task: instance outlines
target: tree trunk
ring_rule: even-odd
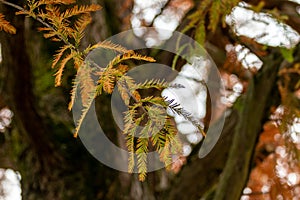
[[[264,61],[265,64],[260,72],[251,80],[243,101],[242,102],[242,108],[239,113],[239,121],[235,130],[232,144],[227,162],[220,178],[220,181],[216,190],[215,200],[239,200],[243,190],[247,182],[251,167],[251,161],[255,146],[258,136],[261,131],[264,121],[268,116],[270,105],[270,101],[274,98],[272,91],[276,85],[276,79],[280,64],[283,60],[282,56],[277,53],[272,53]]]

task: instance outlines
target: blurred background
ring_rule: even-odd
[[[1,50],[0,81],[0,200],[75,199],[196,199],[238,199],[245,200],[268,199],[300,199],[300,38],[300,0],[233,1],[181,0],[100,0],[78,1],[77,4],[97,3],[103,7],[100,11],[92,13],[93,21],[88,27],[81,42],[83,47],[102,41],[111,36],[132,28],[153,27],[152,32],[142,28],[134,31],[135,35],[150,48],[146,51],[161,63],[171,66],[175,63],[175,69],[179,71],[179,76],[192,84],[197,90],[202,91],[196,99],[181,98],[185,93],[178,93],[180,103],[192,109],[194,104],[201,104],[193,114],[205,128],[217,126],[222,117],[226,117],[221,136],[213,150],[204,158],[199,159],[199,149],[203,143],[203,136],[183,119],[175,116],[176,126],[183,144],[182,155],[176,157],[170,172],[163,169],[148,174],[144,182],[139,181],[137,175],[117,171],[102,164],[90,155],[79,139],[72,136],[75,128],[71,112],[67,109],[70,98],[71,87],[76,71],[70,65],[64,74],[62,87],[54,87],[54,71],[51,67],[53,56],[62,44],[43,39],[43,34],[36,29],[42,26],[37,20],[21,15],[15,15],[16,9],[0,1],[0,12],[18,30],[14,36],[1,31],[0,36]],[[174,63],[175,56],[169,52],[153,52],[150,47],[168,41],[173,35],[162,32],[160,28],[181,32],[193,38],[206,49],[218,68],[225,88],[219,90],[223,97],[216,100],[206,90],[201,83],[197,82],[192,69],[195,65],[180,58]],[[124,141],[112,118],[109,95],[104,95],[96,99],[97,114],[101,120],[101,125],[110,140],[124,147]],[[27,1],[9,1],[23,7]],[[209,71],[203,70],[203,77],[209,77]],[[216,109],[211,109],[213,103]]]

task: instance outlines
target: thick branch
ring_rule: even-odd
[[[272,53],[265,61],[262,71],[255,77],[251,81],[244,100],[242,109],[239,114],[240,119],[234,134],[233,142],[225,168],[220,178],[220,182],[216,192],[215,200],[238,200],[247,181],[251,165],[251,160],[259,132],[260,133],[263,121],[267,114],[267,111],[269,107],[268,102],[273,98],[271,92],[275,85],[276,88],[276,78],[280,64],[283,59],[275,53]]]

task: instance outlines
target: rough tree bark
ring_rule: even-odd
[[[251,161],[258,136],[261,131],[264,121],[268,116],[273,96],[272,91],[276,86],[276,79],[279,67],[283,60],[282,56],[278,53],[274,52],[269,55],[264,61],[264,65],[261,72],[258,73],[251,81],[244,98],[242,101],[242,108],[239,113],[239,121],[235,130],[232,144],[227,162],[220,178],[220,181],[216,190],[215,200],[236,200],[240,199],[241,194],[247,182],[251,167]]]

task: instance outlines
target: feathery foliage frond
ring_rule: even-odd
[[[127,134],[126,139],[126,143],[127,149],[129,153],[128,162],[128,173],[133,173],[135,160],[134,145],[134,135],[130,134]],[[136,127],[132,127],[132,131],[135,131]]]
[[[71,96],[70,101],[68,105],[68,109],[70,112],[75,102],[76,96],[77,91],[79,86],[79,82],[78,78],[75,78],[73,81],[72,85],[72,89],[70,93]]]
[[[145,82],[141,83],[135,85],[136,88],[141,89],[147,89],[154,88],[160,90],[167,88],[169,85],[169,83],[167,81],[158,79],[152,79],[150,80],[146,80]]]
[[[85,14],[83,15],[82,15],[77,19],[76,20],[74,23],[74,27],[76,31],[77,29],[77,32],[81,33],[82,32],[86,29],[87,25],[91,23],[92,17],[90,15],[86,14]]]
[[[202,21],[199,21],[195,29],[195,39],[199,44],[203,45],[205,41],[206,35],[205,23],[204,20],[200,20]]]
[[[34,0],[30,0],[27,5],[28,9],[19,8],[21,9],[17,14],[24,14],[33,18],[42,23],[45,26],[38,29],[44,32],[44,37],[50,39],[54,41],[61,41],[66,44],[60,48],[55,56],[52,64],[52,68],[59,64],[59,68],[55,74],[55,85],[57,86],[61,85],[61,82],[65,66],[69,61],[73,60],[74,68],[79,69],[84,60],[84,56],[90,51],[86,50],[82,51],[79,48],[81,40],[84,36],[84,31],[87,26],[91,21],[91,17],[90,13],[98,10],[102,7],[95,4],[79,6],[73,4],[77,1],[71,0],[39,0],[41,1]],[[74,95],[72,95],[71,100],[72,101],[69,105],[69,110],[73,104],[74,99]],[[76,85],[73,89],[78,87]]]
[[[88,81],[90,86],[83,86],[85,87],[89,87],[94,89],[85,93],[89,95],[82,95],[82,102],[86,102],[84,104],[85,109],[83,111],[82,116],[77,124],[77,126],[75,134],[77,134],[79,130],[83,120],[91,104],[92,94],[94,98],[102,93],[102,91],[110,94],[113,92],[115,85],[118,85],[118,89],[126,105],[130,105],[129,104],[130,97],[134,97],[135,100],[138,101],[140,100],[140,96],[136,89],[134,80],[131,77],[124,75],[129,69],[127,66],[122,64],[123,61],[132,59],[133,60],[142,60],[151,62],[155,62],[153,58],[141,55],[138,54],[132,51],[128,51],[128,50],[118,45],[114,45],[113,43],[109,42],[106,42],[97,44],[97,48],[107,48],[113,50],[127,52],[121,55],[117,55],[103,70],[103,68],[93,73],[99,76],[99,78],[97,82],[97,86],[92,87],[92,80]],[[137,104],[131,109],[135,110],[134,109],[141,105]],[[79,88],[76,84],[73,88]],[[73,103],[70,103],[69,109],[70,108]],[[76,95],[73,91],[72,96]],[[74,97],[70,100],[73,102]],[[89,98],[85,97],[88,96]],[[80,89],[83,90],[83,88]]]
[[[126,139],[126,145],[129,152],[128,165],[128,171],[133,172],[136,165],[139,175],[139,180],[145,180],[147,171],[147,158],[150,148],[154,147],[159,154],[161,160],[168,168],[172,162],[172,156],[181,154],[181,143],[178,137],[175,125],[167,114],[166,110],[169,106],[176,112],[181,114],[195,124],[197,123],[190,115],[177,105],[172,107],[162,96],[142,96],[139,91],[150,89],[162,90],[166,88],[182,88],[185,86],[178,84],[169,84],[166,80],[155,79],[147,80],[142,83],[136,83],[134,79],[126,74],[133,66],[127,65],[128,61],[156,62],[154,58],[139,54],[120,45],[109,41],[104,41],[90,46],[85,49],[81,50],[80,45],[81,41],[84,36],[84,31],[92,19],[90,13],[100,9],[100,5],[74,5],[75,0],[30,0],[25,8],[20,8],[18,14],[23,14],[33,18],[40,22],[44,26],[38,29],[44,33],[44,37],[64,44],[53,57],[52,68],[57,68],[55,75],[55,85],[59,86],[62,82],[63,73],[68,63],[71,63],[77,71],[76,78],[74,79],[71,93],[71,98],[68,109],[71,110],[76,99],[79,90],[82,107],[81,114],[77,122],[74,137],[77,137],[82,124],[85,120],[86,116],[96,97],[104,92],[111,95],[116,85],[121,97],[128,109],[124,114],[124,128],[123,133]],[[105,68],[92,68],[89,63],[84,61],[89,52],[97,48],[101,48],[112,51],[117,54],[108,64]],[[0,13],[0,29],[13,33],[15,31],[4,18]],[[92,77],[96,77],[99,79],[94,81]]]
[[[52,66],[50,67],[54,68],[58,63],[62,57],[65,51],[67,51],[67,50],[72,48],[72,45],[64,45],[64,46],[59,49],[61,50],[58,50],[56,55],[54,55],[54,59],[52,63]]]
[[[182,148],[180,140],[177,133],[177,130],[172,122],[170,117],[168,115],[165,120],[165,123],[163,129],[162,129],[157,133],[151,137],[151,139],[153,146],[155,146],[160,156],[160,160],[165,163],[165,166],[169,169],[170,169],[170,165],[172,162],[172,155],[179,155],[183,152],[181,152]]]
[[[166,110],[163,106],[159,105],[153,105],[149,106],[145,106],[145,108],[147,111],[149,120],[153,121],[152,122],[152,132],[150,135],[152,138],[153,134],[154,134],[158,133],[162,127],[163,127],[166,120],[167,115]],[[151,101],[146,101],[149,102]]]
[[[147,97],[136,99],[134,98],[135,101],[129,105],[129,101],[125,104],[128,105],[128,111],[125,112],[124,121],[125,125],[123,131],[126,136],[126,143],[129,150],[128,166],[129,172],[133,171],[135,164],[138,168],[139,178],[142,182],[145,179],[147,170],[147,155],[149,151],[149,145],[153,146],[159,154],[161,160],[169,170],[173,155],[180,155],[182,150],[180,139],[177,135],[177,130],[174,123],[173,124],[169,115],[168,117],[166,110],[169,106],[164,97],[158,96],[145,96]],[[136,92],[141,89],[145,89],[145,85],[148,83],[147,89],[152,88],[164,88],[169,85],[163,80],[150,80],[140,84],[134,84],[134,89]],[[121,79],[120,84],[122,88],[120,93],[126,93],[123,98],[127,100],[133,91],[126,90],[126,84],[124,84],[126,79]],[[123,92],[124,89],[127,92]],[[134,138],[136,136],[136,141]]]
[[[74,39],[75,43],[74,46],[78,46],[83,35],[83,31],[86,27],[91,21],[90,18],[91,18],[90,13],[98,10],[102,7],[95,4],[78,6],[73,4],[77,1],[71,0],[45,0],[39,1],[33,0],[28,2],[27,9],[22,9],[16,14],[23,14],[31,17],[42,23],[45,27],[40,28],[41,31],[45,32],[44,35],[45,38],[50,38],[54,41],[62,41],[66,44],[71,44],[70,39]]]
[[[90,13],[98,10],[102,7],[96,4],[79,6],[73,4],[77,2],[73,0],[30,0],[27,5],[27,9],[19,8],[19,12],[16,14],[23,14],[33,18],[40,22],[44,26],[38,29],[44,32],[44,37],[49,38],[54,41],[61,41],[65,43],[57,52],[53,59],[52,68],[54,68],[59,65],[57,72],[55,74],[55,85],[60,87],[64,70],[68,61],[73,61],[74,68],[77,70],[77,76],[73,82],[73,85],[71,93],[71,100],[68,107],[71,110],[76,98],[76,93],[77,89],[81,90],[81,96],[83,107],[82,114],[77,124],[74,136],[76,137],[83,121],[95,97],[95,87],[94,82],[91,77],[92,69],[88,64],[83,62],[84,56],[92,49],[88,49],[81,51],[79,48],[81,40],[84,36],[84,30],[91,21],[91,17]]]
[[[215,1],[207,0],[203,0],[199,5],[199,6],[195,12],[188,16],[189,22],[185,27],[182,32],[184,33],[192,29],[196,30],[195,31],[195,38],[198,43],[199,41],[199,44],[203,45],[205,40],[206,34],[206,29],[215,32],[217,26],[220,22],[221,19],[222,21],[222,25],[226,27],[225,19],[226,15],[230,13],[231,9],[235,6],[241,1],[239,0],[213,0]],[[209,19],[209,22],[205,28],[205,21],[207,15]]]
[[[105,69],[105,70],[99,73],[100,77],[98,81],[98,83],[97,90],[100,91],[103,89],[103,91],[109,94],[111,94],[113,91],[115,85],[116,77],[116,76],[118,72],[116,69]]]
[[[142,83],[139,83],[134,86],[137,89],[147,89],[154,88],[158,90],[162,90],[166,88],[183,88],[185,87],[181,84],[176,83],[172,84],[168,83],[166,80],[162,79],[150,79],[152,80],[147,80]]]
[[[137,126],[134,125],[138,124],[139,120],[134,121],[134,117],[135,118],[137,114],[136,110],[132,109],[130,109],[123,114],[125,114],[124,117],[124,124],[125,122],[123,133],[129,135],[135,136],[135,130],[132,129]],[[140,119],[142,119],[141,117]]]
[[[59,4],[68,5],[72,4],[76,2],[76,0],[42,0],[38,1],[38,6],[45,5],[54,5]]]
[[[115,44],[110,41],[105,40],[105,41],[100,42],[88,48],[87,47],[88,51],[90,51],[97,48],[101,48],[113,50],[124,54],[125,53],[127,53],[131,51],[129,50],[128,50],[124,47],[120,46],[122,45]]]
[[[194,118],[190,113],[180,106],[181,105],[175,102],[174,104],[174,99],[170,100],[165,99],[168,105],[168,106],[174,114],[177,114],[182,116],[194,125],[205,138],[206,134],[201,126],[198,121],[199,120],[194,119]]]
[[[121,77],[117,83],[119,93],[126,106],[129,106],[129,102],[131,97],[134,96],[135,99],[140,99],[140,98],[136,92],[133,88],[134,84],[135,86],[135,81],[130,77],[125,75]]]
[[[6,32],[11,34],[15,34],[16,32],[16,31],[15,27],[10,24],[11,23],[6,20],[4,15],[0,13],[0,31],[2,31],[2,30]]]
[[[151,125],[152,127],[151,121],[148,121],[142,130],[139,135],[139,137],[137,140],[136,150],[137,158],[137,164],[138,168],[139,178],[140,181],[144,181],[146,176],[147,170],[147,157],[149,141],[149,135],[147,134],[151,133]]]
[[[81,66],[78,70],[77,75],[77,79],[78,77],[81,93],[81,98],[83,107],[84,106],[88,105],[88,99],[90,98],[90,94],[94,93],[95,87],[95,82],[92,78],[91,76],[93,73],[93,68],[90,67],[88,62],[81,65]]]
[[[84,14],[92,12],[94,12],[101,9],[101,6],[100,6],[96,4],[92,4],[90,5],[86,5],[80,6],[76,5],[73,7],[63,12],[61,16],[65,19],[72,17],[77,15]]]
[[[56,73],[55,74],[56,78],[55,76],[55,86],[60,86],[61,84],[62,77],[64,69],[67,63],[76,56],[77,52],[75,51],[71,51],[70,55],[69,53],[64,59],[63,58],[60,64],[60,66]]]
[[[136,111],[132,110],[125,113],[125,117],[124,120],[126,120],[125,123],[124,133],[126,133],[126,142],[127,148],[129,152],[128,167],[128,172],[131,173],[133,172],[135,160],[135,144],[134,140],[135,136],[138,126],[144,118],[145,114],[144,114],[140,117],[134,121],[135,120],[133,120],[136,115]]]
[[[99,72],[100,77],[98,81],[97,92],[99,95],[103,89],[107,93],[111,94],[114,88],[115,82],[121,77],[122,77],[128,68],[123,68],[123,70],[119,70],[113,67],[115,66],[122,65],[122,62],[128,60],[142,60],[150,62],[155,62],[155,60],[151,57],[141,55],[136,53],[132,51],[128,51],[126,50],[126,53],[117,55],[114,59],[112,59],[106,67],[104,71]],[[107,44],[115,50],[117,49],[121,51],[125,50],[125,49],[118,47],[120,46],[114,46],[116,47],[115,49],[113,45],[110,45],[113,43],[104,43],[104,45],[108,45]],[[126,82],[129,83],[131,82]]]
[[[84,36],[84,31],[89,24],[91,23],[92,19],[92,17],[88,14],[83,14],[85,15],[81,15],[74,23],[74,29],[77,31],[72,32],[72,36],[74,40],[76,48],[77,47],[80,45],[80,42]]]
[[[82,111],[80,118],[77,123],[76,126],[75,133],[74,131],[74,135],[75,139],[77,137],[82,124],[92,104],[96,96],[95,97],[95,92],[93,92],[93,89],[92,91],[89,95],[89,98],[85,100],[86,102],[86,103]]]
[[[93,80],[91,77],[92,73],[93,75],[93,70],[89,65],[89,63],[86,63],[82,64],[77,73],[77,76],[74,82],[73,88],[72,91],[72,96],[71,101],[69,105],[69,109],[71,109],[74,102],[75,101],[76,89],[80,88],[81,92],[81,99],[83,108],[81,116],[76,125],[75,134],[74,132],[74,137],[77,137],[78,133],[83,122],[93,102],[97,95],[96,94],[96,87]]]
[[[185,88],[185,86],[181,84],[175,83],[171,83],[173,84],[169,84],[168,88],[172,88],[176,89]]]
[[[208,29],[209,29],[213,32],[215,32],[217,26],[220,19],[220,16],[222,12],[221,8],[222,4],[222,1],[221,0],[217,0],[213,2],[212,5],[209,10],[209,17],[210,23],[208,27]]]
[[[127,53],[117,55],[113,60],[111,60],[107,67],[108,69],[111,68],[116,65],[127,60],[140,60],[150,62],[155,62],[156,60],[154,58],[138,54],[132,51],[130,51],[126,52]]]

